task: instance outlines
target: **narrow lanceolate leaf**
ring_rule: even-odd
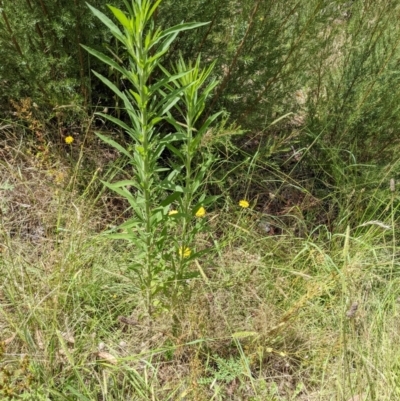
[[[133,155],[130,153],[128,151],[115,141],[110,138],[99,133],[96,133],[97,136],[103,141],[108,144],[112,146],[120,152],[126,156],[131,160],[133,159]]]
[[[178,88],[164,97],[162,102],[160,102],[160,106],[156,108],[155,107],[155,112],[160,115],[164,115],[165,114],[181,99],[180,95],[184,88]]]
[[[198,133],[193,140],[191,145],[190,147],[190,151],[192,151],[196,150],[200,142],[207,130],[210,125],[216,118],[222,114],[222,111],[216,113],[209,117],[203,125],[198,132]]]
[[[114,123],[119,126],[127,132],[133,131],[132,130],[132,128],[130,127],[121,120],[112,116],[108,114],[100,113],[102,112],[97,112],[96,115],[98,115]]]
[[[232,334],[232,337],[235,338],[240,338],[253,337],[258,335],[258,333],[253,331],[243,331],[239,332],[236,332]]]
[[[110,31],[120,42],[125,43],[125,38],[120,30],[117,25],[116,25],[104,14],[95,8],[90,5],[90,4],[86,3],[89,8],[92,12],[102,23],[108,27]]]
[[[143,209],[142,206],[138,206],[138,200],[125,188],[119,188],[114,185],[104,181],[101,182],[107,187],[120,195],[126,199],[129,203],[132,208],[135,212],[138,218],[142,218],[141,217]]]
[[[147,17],[149,20],[161,2],[163,0],[157,0],[149,11],[147,15]]]
[[[193,22],[195,23],[183,23],[167,29],[163,31],[158,39],[161,39],[175,33],[179,33],[180,32],[197,28],[201,26],[204,26],[209,24],[209,22],[197,23]]]
[[[94,56],[106,64],[110,65],[113,68],[120,72],[123,76],[127,76],[130,72],[128,71],[123,68],[116,62],[109,57],[104,54],[84,45],[81,45],[86,51]]]
[[[92,70],[92,72],[116,94],[119,97],[123,100],[124,99],[124,95],[123,94],[112,82],[102,75]]]
[[[108,7],[121,24],[122,25],[131,33],[132,31],[132,27],[130,23],[130,21],[123,12],[119,9],[110,5],[108,5]]]
[[[162,70],[167,76],[161,80],[160,80],[151,86],[149,87],[149,91],[153,92],[153,93],[166,86],[167,84],[175,81],[190,73],[192,70],[185,71],[172,75],[164,68],[160,65],[159,66]],[[187,87],[182,87],[179,89],[183,90]]]
[[[111,185],[113,189],[118,188],[123,188],[128,186],[132,186],[137,187],[138,185],[136,181],[134,180],[121,180],[116,182],[111,184]]]
[[[161,202],[161,206],[164,207],[168,206],[178,199],[181,195],[182,194],[178,192],[174,192]]]

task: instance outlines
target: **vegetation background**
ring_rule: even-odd
[[[0,252],[0,393],[3,399],[48,400],[394,400],[400,397],[399,363],[399,255],[397,249],[398,218],[399,122],[400,5],[398,1],[258,0],[163,0],[153,19],[163,29],[182,22],[211,22],[199,29],[181,33],[164,58],[163,65],[169,67],[180,59],[195,61],[200,54],[204,66],[217,62],[212,74],[220,81],[204,111],[206,117],[221,109],[224,113],[204,138],[201,152],[217,160],[208,172],[203,191],[219,198],[205,216],[210,231],[197,235],[196,242],[211,251],[192,261],[192,270],[204,273],[186,284],[191,297],[181,308],[149,317],[140,309],[141,295],[129,269],[136,250],[119,241],[111,242],[101,234],[130,218],[129,205],[100,182],[130,178],[126,158],[97,139],[95,132],[107,134],[129,147],[129,137],[94,112],[101,111],[124,120],[121,102],[90,71],[97,70],[122,90],[128,86],[116,71],[100,63],[79,45],[84,44],[126,64],[124,50],[81,0],[0,0]],[[112,18],[104,0],[94,0],[89,3]],[[162,155],[166,164],[176,162],[172,153]],[[248,200],[250,208],[240,208],[239,200]],[[160,132],[168,133],[172,128],[164,122]],[[112,5],[124,9],[124,1],[115,0]],[[174,320],[178,319],[181,331],[174,330]]]

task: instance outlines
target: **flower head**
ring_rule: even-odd
[[[239,206],[241,206],[243,208],[248,208],[249,206],[249,202],[246,200],[240,200],[239,202]]]
[[[177,210],[170,210],[168,213],[169,216],[171,216],[179,213],[178,212]]]
[[[178,252],[181,257],[186,258],[190,257],[191,253],[191,249],[187,247],[180,247]]]
[[[197,211],[195,214],[196,217],[201,218],[205,216],[206,212],[205,208],[202,205]]]
[[[73,144],[71,143],[75,140],[74,139],[72,136],[67,136],[66,138],[65,136],[65,140],[64,138],[66,144]]]

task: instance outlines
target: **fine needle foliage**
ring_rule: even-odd
[[[193,224],[193,219],[204,217],[205,207],[213,199],[198,195],[203,183],[205,173],[213,160],[205,160],[199,170],[192,166],[200,146],[202,138],[219,113],[212,115],[202,124],[198,124],[207,100],[216,84],[215,80],[207,81],[213,69],[212,64],[203,71],[200,66],[200,58],[192,65],[186,65],[182,58],[174,69],[174,73],[169,73],[160,63],[172,43],[181,32],[199,27],[205,23],[183,23],[164,30],[155,26],[153,16],[160,2],[145,1],[126,3],[127,15],[113,6],[108,7],[123,28],[123,32],[102,12],[90,6],[91,11],[103,22],[127,52],[129,66],[125,67],[106,55],[84,46],[87,51],[116,70],[132,86],[123,92],[113,83],[102,75],[94,72],[123,102],[124,108],[129,117],[129,123],[106,114],[98,113],[103,117],[118,125],[128,134],[132,143],[125,147],[112,139],[101,134],[97,134],[102,140],[115,148],[127,157],[132,167],[132,178],[114,183],[105,182],[106,186],[126,199],[131,207],[133,215],[118,227],[119,233],[109,234],[110,238],[127,240],[135,245],[135,262],[130,267],[140,284],[140,288],[145,296],[145,307],[150,316],[156,306],[177,305],[180,293],[178,287],[184,285],[186,280],[194,275],[188,271],[189,262],[199,254],[194,248],[194,236],[204,226],[199,222]],[[176,156],[178,162],[171,166],[161,167],[159,162],[166,147]],[[162,136],[158,128],[163,119],[177,131]],[[152,75],[162,69],[164,76],[154,81]],[[171,209],[174,202],[177,206],[176,213]],[[174,118],[174,109],[180,113]]]

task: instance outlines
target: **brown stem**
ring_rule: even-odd
[[[6,25],[8,31],[10,35],[12,41],[17,51],[20,55],[20,56],[24,56],[23,55],[21,48],[18,43],[13,33],[13,31],[10,24],[4,9],[2,11],[2,15]]]
[[[16,39],[4,9],[2,9],[2,16],[5,22],[8,31],[15,48],[20,56],[25,59],[24,55],[19,44]],[[40,83],[36,83],[39,89],[46,97],[48,96],[47,92],[44,88]],[[28,63],[26,63],[26,67],[30,73],[34,73],[33,72]],[[3,6],[3,2],[1,1],[0,0],[0,5]]]
[[[273,78],[268,81],[263,91],[260,92],[257,97],[253,103],[258,103],[261,99],[263,95],[267,92],[270,87],[278,78],[283,69],[288,62],[293,52],[297,47],[306,31],[308,24],[311,20],[316,14],[320,8],[321,1],[319,2],[315,9],[313,14],[310,18],[294,44],[290,49],[288,54],[283,63],[279,71],[275,75]],[[249,105],[242,114],[239,118],[239,124],[245,118],[246,118],[253,108],[252,105]]]
[[[216,13],[215,13],[213,18],[210,24],[209,25],[208,29],[203,37],[201,42],[198,48],[197,54],[199,55],[204,44],[216,20],[218,13],[219,15],[219,9],[221,8],[218,8]]]
[[[39,0],[39,2],[41,6],[43,13],[47,18],[49,18],[49,14],[47,9],[43,1],[44,0]]]

